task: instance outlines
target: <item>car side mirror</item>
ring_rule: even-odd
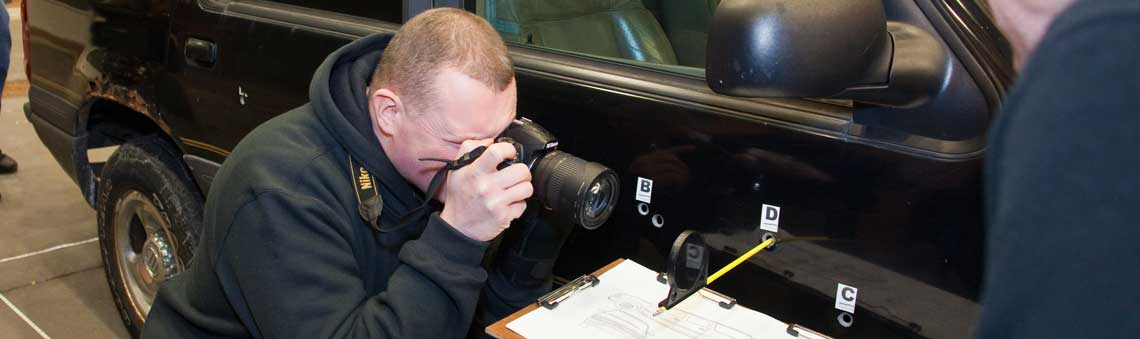
[[[909,108],[917,107],[927,102],[944,88],[949,74],[950,60],[947,52],[936,36],[922,29],[905,23],[887,22],[881,0],[723,0],[714,15],[709,33],[706,55],[706,79],[711,89],[720,94],[747,97],[801,97],[846,99],[883,106]]]

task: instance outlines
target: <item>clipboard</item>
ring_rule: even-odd
[[[523,339],[526,338],[507,327],[508,324],[529,313],[541,307],[538,302],[531,304],[485,328],[486,333],[491,336],[498,339]],[[785,323],[786,327],[786,333],[792,337],[808,339],[832,339],[830,337],[797,324],[793,323],[789,324]],[[625,258],[620,258],[593,272],[591,275],[597,277],[624,262]],[[554,294],[557,290],[551,293]]]
[[[527,306],[485,328],[486,333],[497,339],[526,339],[506,326],[508,324],[526,314],[539,308],[538,303],[532,303]],[[624,261],[624,258],[619,258],[607,265],[593,272],[592,275],[596,277],[601,275]]]

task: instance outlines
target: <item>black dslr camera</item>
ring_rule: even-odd
[[[511,126],[498,137],[495,141],[513,144],[517,152],[516,159],[503,162],[497,167],[501,169],[516,163],[524,163],[531,171],[534,190],[533,200],[539,202],[541,206],[554,212],[560,218],[589,229],[595,229],[607,220],[616,206],[619,187],[618,178],[615,171],[595,162],[590,162],[557,149],[558,141],[547,131],[539,125],[525,118],[520,118],[513,121]]]

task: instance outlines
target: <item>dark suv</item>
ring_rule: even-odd
[[[189,266],[212,177],[238,141],[259,123],[306,102],[311,73],[328,53],[356,38],[373,33],[394,33],[405,19],[432,6],[459,6],[487,18],[509,44],[518,74],[519,112],[559,136],[562,149],[617,170],[624,190],[614,216],[598,230],[575,230],[555,271],[560,278],[572,278],[624,257],[661,271],[675,236],[687,229],[702,231],[712,251],[712,266],[719,267],[773,232],[780,240],[776,248],[749,261],[712,286],[749,308],[841,338],[960,337],[971,335],[977,314],[984,239],[980,175],[986,130],[1012,76],[1006,44],[996,32],[982,0],[400,0],[24,0],[23,5],[31,86],[26,113],[45,145],[98,212],[99,232],[108,279],[128,328],[137,333],[160,282]],[[106,162],[88,160],[88,149],[119,146]]]

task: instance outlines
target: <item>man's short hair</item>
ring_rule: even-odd
[[[404,103],[421,111],[432,110],[438,94],[434,80],[441,70],[450,67],[498,91],[504,90],[514,78],[513,68],[505,43],[489,23],[482,18],[468,12],[454,8],[439,8],[423,12],[405,23],[386,47],[371,80],[369,94],[381,88],[387,88],[398,94]]]

